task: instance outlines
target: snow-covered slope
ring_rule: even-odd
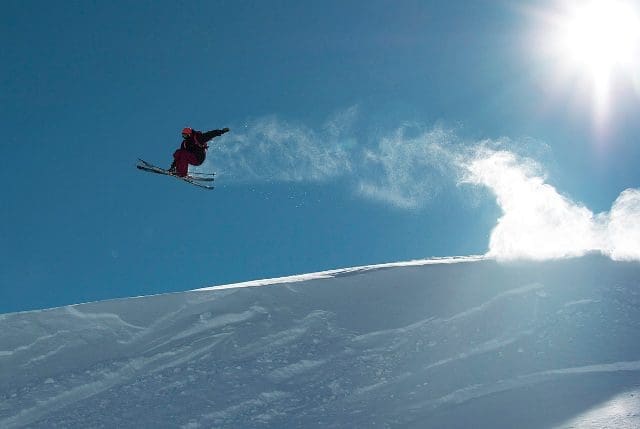
[[[551,262],[502,264],[482,259],[432,261],[335,271],[274,281],[256,282],[234,287],[102,302],[0,316],[0,427],[84,428],[88,427],[281,428],[296,427],[535,428],[560,427],[640,427],[640,264],[616,262],[592,255],[578,259]]]

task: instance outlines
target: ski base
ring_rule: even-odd
[[[139,170],[170,176],[201,188],[211,190],[215,187],[201,182],[213,182],[214,180],[215,173],[208,174],[204,173],[197,173],[184,177],[178,176],[170,171],[154,165],[139,158],[139,162],[136,166]]]

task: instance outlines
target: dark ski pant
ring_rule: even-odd
[[[198,166],[202,164],[205,158],[200,158],[193,153],[187,150],[183,149],[177,149],[174,154],[174,158],[176,166],[176,174],[181,177],[187,176],[188,170],[188,165]]]

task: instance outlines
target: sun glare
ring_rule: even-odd
[[[561,42],[565,51],[569,55],[570,59],[579,65],[583,65],[593,72],[603,68],[607,69],[630,64],[637,44],[639,24],[631,5],[613,1],[597,0],[577,9],[568,18],[564,32],[561,36]]]
[[[559,73],[579,82],[589,82],[600,112],[608,98],[611,85],[615,79],[627,79],[631,82],[637,81],[640,70],[640,21],[637,10],[638,0],[564,0],[555,12],[545,14],[546,20],[552,26],[545,28],[547,49],[551,50],[555,67],[565,73]]]

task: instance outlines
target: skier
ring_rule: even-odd
[[[174,160],[171,165],[169,171],[174,174],[180,177],[186,177],[188,172],[188,165],[192,165],[197,166],[202,164],[206,157],[206,151],[208,148],[207,142],[230,131],[228,127],[220,130],[213,130],[205,132],[201,132],[186,126],[182,131],[183,140],[180,149],[176,150],[173,156]]]

